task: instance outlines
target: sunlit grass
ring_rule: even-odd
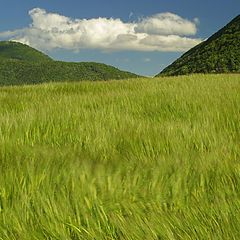
[[[35,239],[156,239],[240,239],[240,75],[196,75],[187,77],[148,79],[140,79],[125,81],[67,83],[17,87],[4,87],[0,89],[0,239],[8,240]]]

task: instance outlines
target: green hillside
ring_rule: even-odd
[[[0,60],[7,59],[11,59],[27,61],[51,61],[52,59],[48,56],[35,49],[28,46],[27,45],[16,42],[8,41],[4,41],[0,42]]]
[[[99,63],[73,63],[56,61],[46,62],[32,62],[12,60],[0,60],[0,85],[12,85],[31,84],[47,82],[68,81],[93,80],[91,81],[98,80],[119,79],[134,78],[138,76],[128,72],[121,71],[114,67]]]
[[[0,240],[168,240],[240,240],[240,147],[240,74],[206,75],[196,75],[150,79],[141,79],[121,81],[41,84],[32,86],[1,87],[0,92]]]
[[[10,42],[0,42],[0,85],[16,85],[40,83],[46,82],[65,81],[97,80],[119,79],[134,78],[139,77],[135,74],[123,71],[111,66],[99,63],[93,63],[95,62],[87,63],[88,62],[75,63],[56,61],[53,60],[46,55],[26,45],[20,43]]]
[[[179,75],[197,73],[233,73],[240,72],[240,15],[239,15],[223,28],[213,35],[207,40],[201,43],[184,54],[178,59],[169,66],[162,71],[158,76]]]

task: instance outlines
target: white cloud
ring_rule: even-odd
[[[162,36],[150,35],[140,41],[141,44],[154,48],[155,50],[162,51],[182,51],[182,49],[188,49],[190,45],[191,46],[194,46],[198,44],[199,42],[199,40],[197,39],[193,39],[185,37],[182,37],[174,35]]]
[[[195,35],[197,30],[196,25],[194,21],[192,22],[188,20],[184,19],[177,15],[172,13],[160,13],[144,19],[143,18],[141,22],[139,22],[135,28],[135,31],[139,33],[144,33],[156,35],[177,35],[182,36],[191,35]]]
[[[202,41],[201,40],[184,37],[182,36],[193,35],[196,33],[196,26],[195,19],[191,22],[171,13],[164,13],[155,15],[151,17],[141,19],[137,22],[128,22],[126,23],[119,19],[107,18],[79,19],[73,19],[54,13],[47,13],[44,9],[36,8],[29,11],[32,22],[29,27],[0,33],[0,38],[9,39],[21,42],[42,50],[50,50],[56,48],[62,48],[77,51],[81,49],[100,49],[104,51],[134,50],[139,51],[185,51]]]

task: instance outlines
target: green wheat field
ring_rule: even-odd
[[[240,239],[240,74],[229,75],[197,75],[177,77],[100,82],[60,83],[0,88],[0,240],[22,240],[53,239],[66,240],[119,239],[123,240],[188,239]]]

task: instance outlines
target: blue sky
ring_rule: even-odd
[[[124,70],[128,70],[143,75],[154,75],[178,57],[185,51],[218,30],[240,13],[240,0],[221,0],[215,1],[205,0],[199,1],[195,0],[124,0],[120,1],[112,0],[92,0],[84,1],[70,0],[66,1],[32,0],[25,1],[9,0],[1,2],[0,15],[0,40],[12,39],[24,42],[45,52],[55,59],[71,61],[96,61],[112,65]]]

